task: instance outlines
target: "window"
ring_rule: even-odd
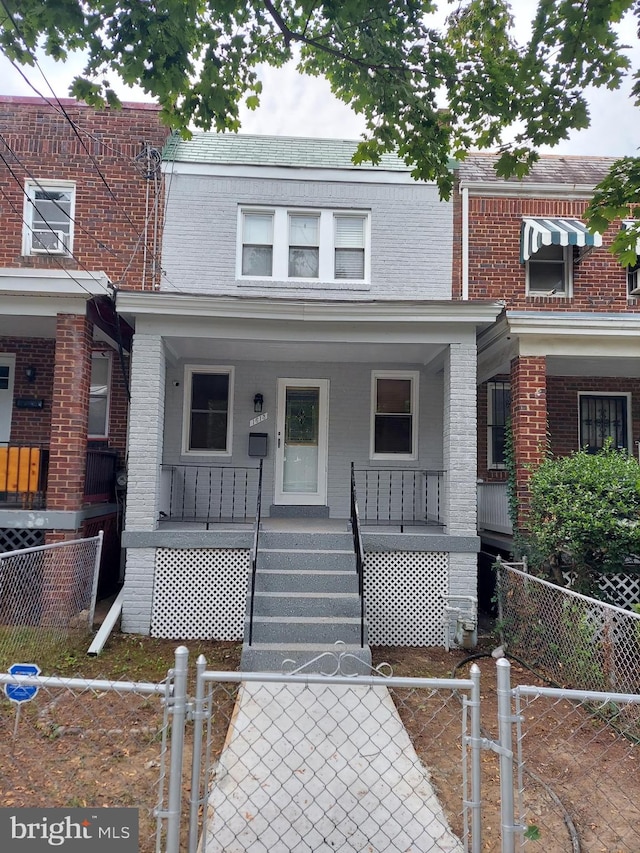
[[[621,395],[607,394],[593,394],[580,392],[579,397],[579,447],[594,453],[603,447],[607,439],[611,439],[614,448],[623,449],[629,449],[628,437],[629,433],[628,414],[630,410],[628,394]]]
[[[370,216],[368,212],[358,211],[312,210],[275,208],[270,210],[244,208],[239,211],[238,278],[263,278],[281,281],[292,280],[339,281],[367,282],[369,277],[369,253]]]
[[[231,455],[231,449],[233,394],[233,367],[217,367],[213,368],[188,366],[185,369],[185,387],[183,443],[183,453]]]
[[[640,267],[640,261],[634,265],[627,268],[627,274],[628,294],[634,296],[640,296],[640,277],[639,273]]]
[[[487,418],[487,463],[489,469],[503,469],[505,465],[505,453],[506,429],[510,416],[511,395],[509,382],[504,381],[495,381],[488,383],[487,390],[488,413]]]
[[[106,438],[108,434],[109,402],[109,394],[111,370],[111,359],[109,353],[103,352],[92,353],[89,408],[88,434],[90,438]]]
[[[417,459],[417,412],[418,372],[401,373],[394,371],[375,371],[372,375],[372,415],[371,438],[371,457],[382,459]]]
[[[527,273],[527,289],[529,294],[538,295],[570,295],[572,280],[572,246],[542,245],[531,257],[526,263]]]
[[[27,182],[25,193],[23,255],[40,254],[70,255],[72,251],[73,239],[73,225],[75,194],[75,186],[69,182]]]

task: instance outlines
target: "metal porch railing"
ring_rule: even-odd
[[[368,525],[399,525],[402,530],[405,526],[428,525],[442,525],[442,506],[444,494],[444,471],[391,468],[353,468],[360,503],[361,523]]]
[[[217,466],[203,465],[165,465],[162,469],[165,476],[163,487],[163,518],[172,521],[205,523],[207,530],[210,524],[218,522],[252,522],[256,516],[260,467]]]
[[[350,519],[353,537],[354,547],[356,558],[356,564],[358,579],[358,588],[360,600],[360,642],[361,648],[364,648],[364,639],[365,631],[364,627],[365,617],[364,586],[364,549],[361,535],[360,524],[360,519],[356,484],[354,464],[351,462],[350,510]]]
[[[256,516],[255,519],[253,544],[251,552],[251,583],[250,604],[248,645],[252,646],[253,632],[254,605],[257,567],[261,513],[263,460],[261,458],[260,461],[258,479],[258,486]]]

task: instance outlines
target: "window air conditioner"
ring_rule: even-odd
[[[35,230],[32,232],[31,249],[32,253],[53,254],[67,254],[65,241],[68,236],[65,232],[54,230]]]
[[[629,291],[629,295],[632,296],[640,296],[640,286],[638,286]]]

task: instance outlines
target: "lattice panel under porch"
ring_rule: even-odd
[[[243,636],[249,562],[249,551],[240,549],[175,549],[161,548],[156,550],[156,562],[151,632],[154,637],[183,640],[204,639],[239,641]]]
[[[0,528],[0,553],[41,546],[45,544],[45,530],[41,529],[21,528]]]
[[[640,574],[621,574],[602,575],[598,584],[601,591],[605,596],[604,600],[623,608],[630,609],[632,605],[640,602]]]
[[[391,646],[445,646],[445,631],[443,623],[444,605],[448,590],[448,554],[444,552],[398,552],[365,553],[364,582],[370,645]]]

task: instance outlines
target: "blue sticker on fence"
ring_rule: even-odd
[[[39,687],[34,685],[14,684],[5,684],[5,693],[10,700],[17,703],[21,703],[29,701],[34,698],[38,691]],[[39,667],[35,664],[29,664],[17,663],[9,667],[8,671],[10,675],[35,676],[39,675],[41,671]]]

